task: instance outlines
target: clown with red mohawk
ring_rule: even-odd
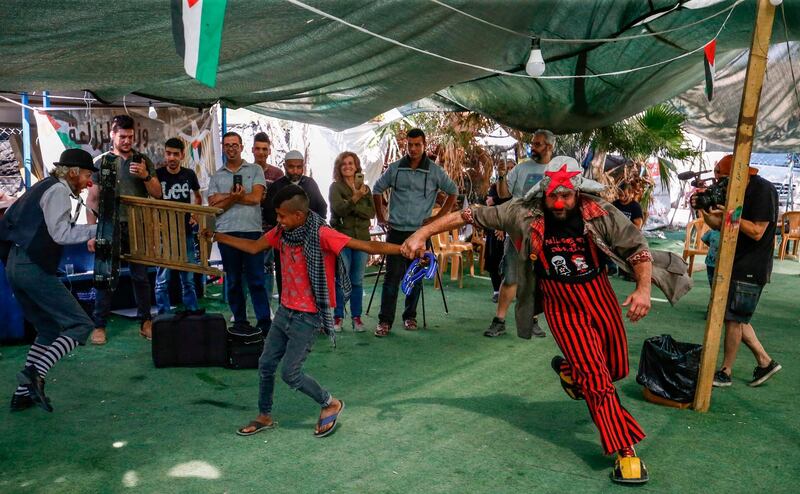
[[[518,336],[530,339],[534,315],[543,312],[556,342],[563,354],[553,358],[551,364],[567,394],[574,400],[585,400],[592,418],[598,429],[604,453],[616,455],[611,480],[623,483],[643,483],[649,480],[647,469],[632,447],[646,437],[641,427],[620,402],[614,383],[629,374],[627,340],[620,306],[609,282],[605,267],[609,258],[634,277],[637,286],[624,302],[629,320],[634,323],[646,316],[650,309],[651,282],[661,288],[672,304],[691,288],[691,279],[686,273],[686,264],[672,253],[650,250],[640,231],[614,206],[594,194],[602,191],[604,186],[583,176],[583,170],[574,158],[558,156],[548,163],[544,178],[530,189],[525,196],[496,207],[475,206],[444,216],[420,229],[403,244],[402,251],[408,257],[419,256],[431,235],[472,223],[484,228],[505,231],[510,235],[520,253],[518,271],[525,274],[519,281],[515,316]]]

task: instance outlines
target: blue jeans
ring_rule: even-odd
[[[282,359],[281,379],[292,389],[301,391],[322,406],[326,406],[330,400],[330,393],[324,389],[310,376],[303,372],[303,365],[315,341],[318,330],[322,323],[319,313],[307,313],[288,309],[281,305],[276,312],[275,319],[267,336],[259,363],[260,383],[258,405],[260,414],[271,414],[274,395],[275,375],[279,363]]]
[[[268,249],[265,253],[264,257],[265,275],[265,285],[268,302],[272,300],[272,290],[275,280],[275,254],[274,249]]]
[[[399,255],[387,255],[385,261],[386,269],[381,296],[381,305],[378,318],[380,323],[387,323],[391,326],[394,320],[397,302],[399,287],[406,272],[412,261]],[[403,320],[416,319],[416,308],[420,297],[422,284],[417,282],[412,290],[411,294],[405,297],[405,304],[402,316]],[[415,232],[411,231],[399,231],[390,229],[386,237],[386,242],[401,244]]]
[[[247,310],[243,283],[246,279],[257,321],[257,326],[264,331],[268,330],[270,325],[270,313],[265,285],[264,258],[264,253],[250,254],[220,243],[219,249],[225,274],[226,293],[229,305],[234,317],[234,323],[247,323]],[[246,239],[255,240],[261,237],[261,232],[227,232],[228,235]]]
[[[169,285],[171,270],[167,268],[157,267],[155,295],[159,315],[171,312],[171,303],[169,293]],[[194,282],[194,272],[178,271],[182,290],[182,300],[185,310],[198,310],[198,305]],[[195,250],[195,240],[193,234],[187,233],[186,239],[187,251],[187,261],[191,263],[196,263]]]
[[[364,252],[348,248],[344,248],[339,254],[342,259],[346,268],[352,287],[350,302],[351,317],[360,317],[362,313],[363,297],[363,280],[368,254]],[[334,311],[334,316],[342,318],[344,314],[344,304],[345,306],[344,294],[340,287],[338,280],[336,286],[336,307]]]

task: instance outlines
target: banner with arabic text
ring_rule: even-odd
[[[195,171],[202,189],[207,188],[209,178],[221,164],[221,154],[216,113],[213,109],[200,111],[178,107],[158,108],[156,119],[148,118],[147,109],[130,108],[126,111],[135,121],[133,146],[137,151],[147,155],[159,167],[163,162],[164,142],[171,137],[181,138],[186,145],[185,166]],[[123,108],[91,108],[88,109],[40,111],[36,113],[40,149],[45,167],[49,169],[59,157],[61,152],[68,148],[82,148],[94,156],[109,150],[111,145],[111,121],[115,115],[126,113]]]

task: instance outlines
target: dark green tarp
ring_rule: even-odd
[[[118,100],[130,92],[190,106],[206,106],[219,100],[231,107],[253,106],[254,110],[277,117],[325,125],[337,129],[349,128],[385,111],[436,93],[460,106],[489,115],[520,130],[547,127],[559,132],[581,130],[614,122],[693,87],[704,78],[702,52],[666,65],[625,75],[582,80],[537,80],[512,78],[450,63],[380,40],[281,0],[229,0],[225,19],[217,87],[209,88],[186,76],[174,48],[168,0],[141,0],[118,2],[35,0],[5,0],[0,7],[0,91],[61,91],[90,90],[104,101]],[[310,1],[306,2],[364,28],[409,45],[472,64],[507,71],[520,71],[528,56],[531,41],[487,25],[429,1]],[[652,14],[672,9],[679,2],[663,0],[570,0],[442,1],[495,24],[549,38],[583,38],[614,37],[681,26],[716,13],[734,2],[707,1],[708,7],[691,9],[681,6],[644,25],[635,25]],[[713,38],[726,16],[722,15],[690,28],[658,36],[620,42],[585,45],[543,42],[541,47],[548,66],[545,75],[600,73],[642,66],[693,50]],[[725,64],[750,44],[756,0],[747,0],[735,9],[718,42],[718,64]],[[800,38],[800,0],[783,1],[792,40]],[[783,29],[781,13],[776,16],[776,33]]]

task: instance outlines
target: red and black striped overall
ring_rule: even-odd
[[[583,394],[593,420],[599,431],[603,449],[608,455],[624,447],[631,446],[644,438],[645,434],[637,422],[621,404],[613,382],[626,377],[629,372],[626,335],[622,319],[620,307],[605,270],[590,280],[576,283],[560,282],[540,275],[537,288],[543,292],[544,313],[555,340],[566,359],[561,370],[573,379]],[[595,266],[601,265],[591,238],[587,236]],[[540,257],[546,267],[548,262]]]

